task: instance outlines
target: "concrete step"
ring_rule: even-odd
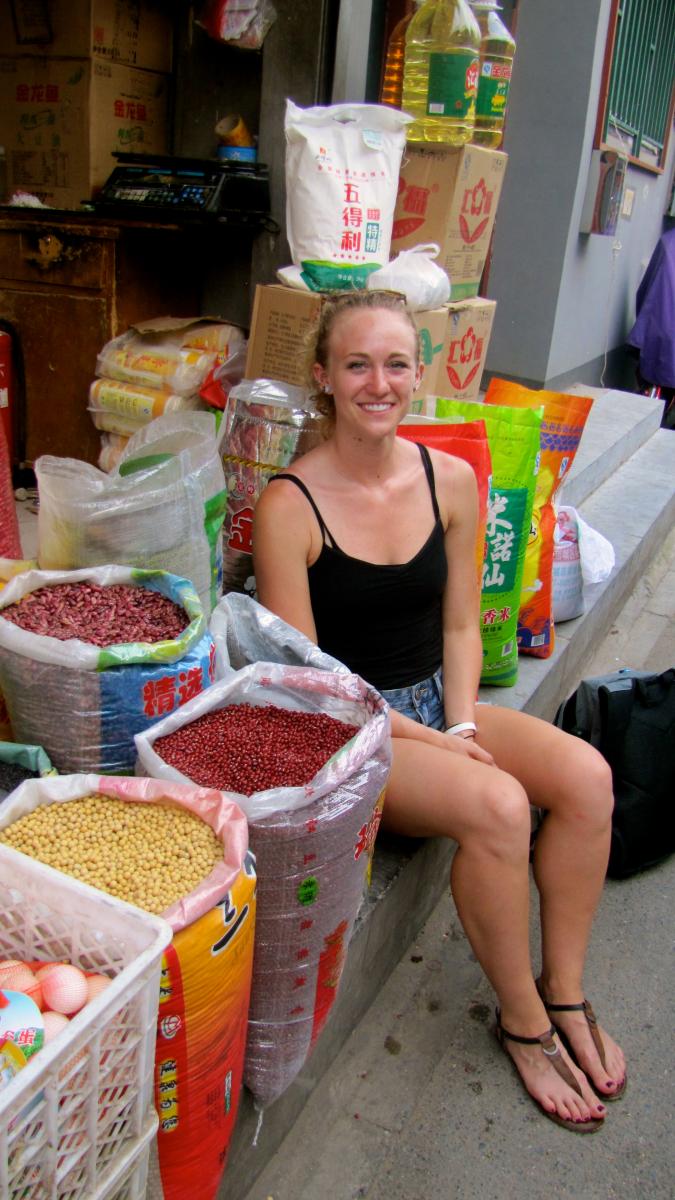
[[[569,393],[593,397],[593,403],[574,462],[561,490],[560,502],[578,508],[591,493],[595,491],[659,429],[664,403],[645,396],[608,389],[589,387],[579,384],[568,389]]]
[[[658,429],[662,406],[640,396],[590,389],[597,397],[566,487],[565,501],[580,509],[585,519],[615,545],[616,565],[610,579],[587,590],[585,613],[580,617],[557,627],[555,652],[548,660],[520,657],[518,684],[512,688],[481,688],[481,699],[551,719],[561,701],[576,687],[584,667],[673,527],[675,514],[674,470],[675,432]],[[318,1083],[445,892],[455,845],[446,839],[414,840],[379,836],[374,859],[372,884],[357,919],[337,998],[328,1023],[311,1058],[287,1092],[265,1112],[261,1127],[249,1093],[244,1092],[219,1200],[242,1200],[291,1128]]]

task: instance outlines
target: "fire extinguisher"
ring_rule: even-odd
[[[2,423],[11,461],[15,460],[17,447],[15,441],[13,424],[14,408],[16,402],[15,379],[13,365],[13,348],[11,334],[5,330],[0,329],[0,419]]]

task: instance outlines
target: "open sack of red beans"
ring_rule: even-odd
[[[132,773],[135,761],[134,736],[199,693],[214,679],[215,651],[198,596],[190,582],[163,571],[142,571],[120,565],[65,572],[31,570],[12,579],[0,594],[0,683],[15,740],[42,746],[59,772],[99,770],[109,774]]]
[[[267,1106],[285,1091],[306,1061],[325,1023],[334,1000],[364,886],[368,862],[379,822],[391,757],[390,723],[387,705],[379,694],[356,675],[259,661],[229,675],[181,710],[136,738],[139,759],[137,770],[159,778],[221,788],[236,801],[248,817],[250,845],[257,859],[258,901],[253,980],[244,1079],[260,1107]]]

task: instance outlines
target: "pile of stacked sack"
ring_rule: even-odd
[[[206,408],[200,392],[219,368],[237,371],[237,364],[242,363],[246,345],[243,331],[232,324],[204,319],[159,318],[137,325],[105,344],[97,357],[96,376],[90,387],[88,406],[94,425],[101,433],[101,450],[98,462],[102,470],[109,471],[115,467],[127,445],[130,437],[160,415]]]

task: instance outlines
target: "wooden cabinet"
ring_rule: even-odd
[[[208,253],[205,230],[103,220],[84,214],[5,209],[0,211],[0,322],[13,333],[23,365],[24,384],[17,397],[15,460],[32,462],[42,453],[96,461],[100,437],[87,412],[88,389],[94,376],[97,355],[104,343],[138,321],[161,315],[199,315],[201,309],[200,266]]]

